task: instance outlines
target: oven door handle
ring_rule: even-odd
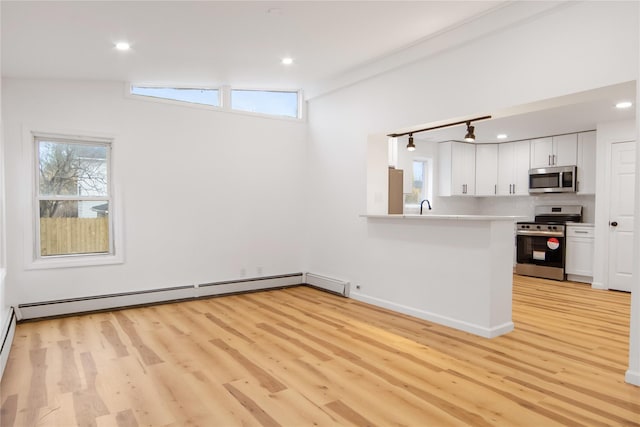
[[[564,232],[558,231],[553,231],[531,230],[517,230],[515,235],[532,236],[537,236],[544,237],[548,236],[553,237],[564,237]]]

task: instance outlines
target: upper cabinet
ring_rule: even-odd
[[[439,182],[440,196],[456,196],[460,195],[471,196],[475,195],[476,146],[472,144],[454,141],[448,141],[439,144]]]
[[[550,166],[565,166],[576,165],[577,157],[577,134],[569,134],[550,137],[534,139],[530,141],[530,168],[542,168]]]
[[[528,184],[529,154],[530,148],[529,141],[516,141],[518,142],[503,143],[498,146],[498,176],[497,195],[528,195]]]
[[[492,196],[497,194],[498,174],[498,144],[476,144],[476,185],[475,192],[476,196]]]
[[[596,184],[595,180],[596,172],[596,131],[591,131],[578,134],[577,159],[577,180],[576,184],[578,194],[595,194],[595,188]]]

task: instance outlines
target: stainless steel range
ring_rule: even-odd
[[[539,206],[535,208],[535,217],[534,222],[518,222],[516,230],[517,259],[516,274],[559,280],[565,280],[565,223],[570,222],[582,222],[582,206],[570,205],[572,206]]]

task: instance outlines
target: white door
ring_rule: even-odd
[[[631,292],[631,278],[633,266],[633,244],[634,210],[635,160],[635,142],[612,143],[611,154],[611,183],[610,194],[611,199],[609,219],[609,279],[608,288]]]

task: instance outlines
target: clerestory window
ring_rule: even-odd
[[[257,90],[231,89],[231,109],[236,110],[266,114],[270,115],[296,118],[300,117],[299,110],[299,93],[296,91],[281,91]]]
[[[205,105],[216,107],[220,107],[220,94],[218,89],[212,88],[197,88],[153,87],[135,86],[131,85],[131,94],[136,95],[182,102]]]

